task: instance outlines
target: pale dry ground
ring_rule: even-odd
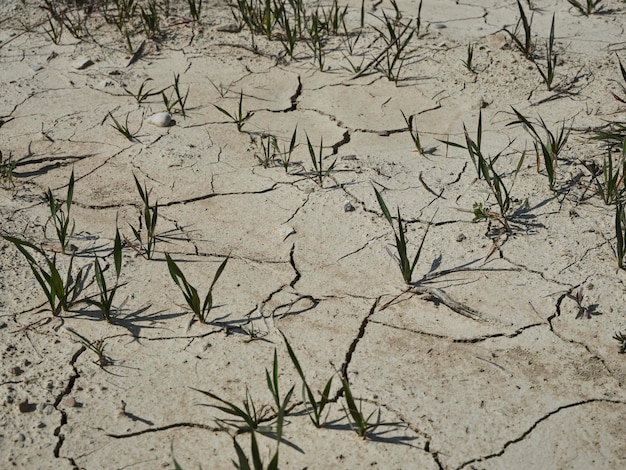
[[[150,262],[126,247],[114,323],[102,322],[96,310],[83,304],[53,319],[23,256],[7,241],[0,243],[0,339],[3,353],[0,374],[0,468],[173,468],[172,452],[183,468],[229,468],[236,455],[230,435],[214,422],[224,414],[199,404],[216,403],[191,388],[203,389],[240,404],[248,390],[258,407],[272,405],[264,378],[277,348],[282,390],[297,385],[280,450],[281,468],[620,468],[626,466],[626,361],[612,335],[626,329],[624,273],[615,268],[613,212],[596,194],[583,161],[601,162],[607,150],[589,139],[589,129],[609,119],[623,119],[626,108],[610,96],[621,91],[617,55],[626,63],[626,4],[616,0],[603,1],[604,13],[583,18],[564,1],[537,1],[532,25],[541,51],[555,11],[559,90],[547,92],[534,65],[507,44],[501,28],[515,24],[518,16],[515,1],[424,0],[420,38],[414,38],[397,87],[375,70],[354,80],[341,38],[331,39],[324,72],[318,71],[305,45],[297,45],[296,60],[279,60],[281,43],[256,36],[254,51],[248,32],[224,32],[234,22],[225,2],[205,1],[201,24],[184,21],[185,4],[171,2],[178,14],[159,43],[147,42],[145,54],[131,66],[119,34],[109,26],[94,27],[81,42],[66,33],[58,46],[45,35],[36,2],[2,1],[0,12],[0,151],[17,159],[14,188],[0,190],[1,232],[53,247],[57,244],[43,195],[49,186],[62,199],[73,168],[76,266],[91,266],[96,255],[110,265],[116,220],[124,236],[133,239],[129,224],[137,226],[141,205],[132,175],[147,186],[159,207],[157,254]],[[463,142],[463,123],[474,136],[480,108],[483,116],[483,151],[492,156],[505,149],[499,163],[507,183],[522,151],[530,150],[511,195],[529,205],[512,220],[512,234],[501,236],[497,223],[472,223],[472,203],[494,204],[464,150],[443,145],[438,139]],[[556,196],[549,190],[546,175],[537,173],[532,141],[520,126],[511,126],[511,105],[533,120],[540,115],[553,130],[564,122],[573,129],[559,164]],[[410,255],[415,252],[428,221],[436,214],[413,279],[440,296],[406,293],[398,267],[387,252],[394,240],[373,193],[375,182],[393,213],[398,205],[407,223]],[[203,296],[220,261],[231,257],[215,289],[215,307],[208,326],[195,323],[167,269],[164,253],[169,252]],[[154,90],[171,85],[175,73],[189,93],[186,118],[176,113],[173,127],[158,128],[142,123],[142,117],[163,109],[159,95],[139,104],[122,89],[138,90],[145,78]],[[291,364],[280,331],[288,338],[316,391],[335,374],[328,426],[316,430],[306,416],[297,375]],[[338,374],[345,374],[367,413],[379,409],[381,420],[403,424],[379,429],[367,440],[359,439],[344,414]],[[299,141],[288,170],[259,165],[262,133],[276,135],[285,146],[297,124]],[[305,131],[316,147],[323,137],[325,165],[338,161],[322,187],[312,180]],[[111,364],[101,369],[66,330],[68,326],[91,339],[104,339]],[[369,62],[381,48],[372,27],[367,27],[350,60]],[[244,110],[255,112],[240,133],[213,105],[235,111],[241,91]],[[428,155],[415,153],[400,110],[413,115]],[[577,319],[577,304],[568,297],[582,286],[595,315]],[[112,128],[109,113],[128,121],[138,138],[130,142]],[[348,27],[358,28],[360,1],[349,1]],[[390,4],[365,1],[372,15],[393,14]],[[475,74],[463,67],[469,42],[475,44]],[[406,20],[417,15],[417,1],[398,1]],[[259,436],[266,462],[277,442]],[[80,71],[73,66],[83,56],[94,63]],[[467,318],[459,303],[480,313],[478,319]],[[249,434],[236,437],[248,453]],[[57,255],[60,266],[67,267],[68,256]],[[382,24],[368,13],[367,24]]]

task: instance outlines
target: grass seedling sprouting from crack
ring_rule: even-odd
[[[327,416],[329,411],[324,414],[324,411],[330,402],[329,398],[333,377],[328,380],[321,394],[319,402],[317,400],[313,392],[309,386],[302,368],[294,352],[285,335],[281,333],[285,341],[289,355],[295,368],[299,375],[302,381],[303,391],[303,401],[310,407],[310,411],[308,415],[315,427],[319,428],[325,425]]]
[[[115,294],[119,286],[119,279],[121,271],[122,259],[122,245],[119,231],[116,227],[116,236],[115,236],[113,253],[115,273],[115,285],[109,290],[107,286],[103,270],[97,257],[95,258],[94,263],[95,278],[99,291],[99,300],[90,299],[86,299],[87,303],[98,308],[102,314],[104,320],[110,323],[112,315],[112,305]]]
[[[331,165],[326,169],[323,168],[323,138],[320,138],[320,143],[319,152],[317,156],[308,135],[306,135],[309,154],[314,168],[313,175],[314,178],[320,186],[323,186],[323,181],[325,177],[327,177],[334,168],[337,160],[335,159]]]
[[[530,22],[528,19],[523,9],[519,0],[517,0],[518,10],[519,8],[520,17],[513,33],[504,27],[504,31],[509,34],[511,39],[519,51],[528,59],[532,58],[534,48],[532,42],[531,31],[532,15]],[[525,37],[521,38],[518,34],[520,23],[521,23]]]
[[[421,255],[421,252],[429,230],[437,213],[436,211],[426,229],[414,258],[412,262],[408,256],[407,243],[405,235],[405,227],[398,207],[397,210],[397,220],[398,228],[394,228],[393,220],[380,192],[374,187],[375,194],[384,216],[390,225],[393,231],[395,239],[395,246],[397,255],[394,257],[398,263],[405,283],[411,284],[414,270]]]
[[[366,417],[362,410],[362,400],[359,400],[359,404],[358,407],[352,393],[348,380],[342,377],[342,387],[344,396],[347,406],[347,411],[344,406],[344,412],[349,420],[351,417],[354,424],[351,423],[351,425],[358,435],[364,439],[366,439],[369,433],[382,426],[390,426],[397,427],[405,424],[401,422],[380,422],[380,409],[373,411]],[[377,416],[376,420],[372,422],[372,417],[376,414]]]
[[[74,221],[71,221],[71,229],[70,226],[70,213],[72,204],[74,187],[75,180],[74,175],[74,171],[72,170],[68,186],[64,210],[62,206],[54,197],[50,188],[47,189],[46,198],[51,214],[51,219],[54,225],[58,240],[61,246],[61,252],[65,255],[69,242],[69,241],[73,234],[75,226]]]
[[[32,272],[46,297],[53,316],[58,316],[63,312],[68,311],[73,304],[77,302],[77,298],[83,288],[85,280],[83,274],[82,267],[74,278],[72,275],[72,270],[74,255],[71,256],[65,279],[64,280],[58,269],[56,259],[56,254],[51,258],[41,249],[29,242],[8,236],[3,236],[4,239],[14,244],[26,259]],[[43,258],[43,262],[38,261],[27,249],[31,249]]]
[[[540,150],[543,158],[549,183],[550,190],[555,191],[556,174],[558,157],[568,140],[570,129],[565,127],[565,122],[555,134],[549,130],[547,125],[540,116],[538,126],[545,132],[545,139],[542,138],[539,132],[536,128],[530,121],[514,108],[512,108],[518,119],[507,125],[523,124],[524,128],[533,138],[535,151],[537,156],[537,169],[540,170]]]
[[[106,355],[104,351],[105,349],[105,342],[103,339],[92,341],[80,334],[70,327],[66,327],[66,330],[76,336],[83,347],[92,351],[97,355],[97,360],[94,362],[101,367],[103,367],[110,363],[110,359]]]
[[[170,256],[166,252],[166,258],[170,275],[182,292],[189,307],[201,323],[206,324],[206,320],[213,306],[213,288],[223,271],[228,261],[229,257],[225,258],[218,268],[203,303],[201,305],[197,289],[188,282],[184,274]]]
[[[140,246],[144,251],[144,253],[140,253],[148,259],[152,259],[154,252],[157,238],[156,235],[156,227],[158,216],[158,202],[153,206],[150,205],[149,198],[149,193],[146,187],[142,188],[136,176],[133,175],[139,193],[143,203],[142,218],[140,218],[140,225],[138,229],[131,225],[131,229],[136,239]],[[144,243],[141,233],[141,225],[144,225],[146,233],[146,240]]]
[[[136,135],[140,129],[139,129],[134,133],[131,131],[128,125],[128,120],[129,114],[126,115],[124,124],[120,123],[109,111],[108,115],[114,123],[110,125],[126,138],[130,141],[134,141]]]
[[[255,113],[248,110],[244,116],[242,107],[243,93],[241,90],[240,94],[238,108],[237,112],[232,114],[223,108],[216,105],[213,105],[216,109],[231,119],[232,122],[236,124],[238,132],[240,132],[245,124]]]

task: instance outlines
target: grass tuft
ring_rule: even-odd
[[[375,194],[384,216],[390,225],[393,231],[395,239],[395,244],[397,256],[395,258],[399,265],[405,283],[410,284],[412,280],[413,273],[421,254],[422,249],[428,232],[437,213],[437,211],[427,226],[417,251],[412,261],[409,259],[407,248],[407,241],[405,235],[405,229],[399,208],[397,210],[398,229],[394,228],[393,220],[382,196],[374,186]]]
[[[213,287],[221,275],[230,257],[225,258],[218,268],[213,279],[203,303],[201,304],[197,289],[189,283],[183,273],[171,257],[166,252],[166,258],[169,271],[172,278],[176,284],[181,290],[189,307],[201,323],[206,324],[206,320],[213,306]]]

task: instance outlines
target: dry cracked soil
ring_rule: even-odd
[[[137,1],[141,7],[124,15],[128,2],[1,0],[0,5],[0,233],[0,411],[0,467],[32,469],[226,468],[253,456],[254,442],[265,465],[277,454],[280,468],[551,469],[614,469],[626,467],[626,360],[614,335],[626,334],[625,271],[617,267],[616,203],[605,204],[599,191],[609,157],[622,172],[619,144],[593,139],[610,122],[625,123],[626,90],[619,63],[626,64],[626,2],[603,0],[587,16],[566,0],[418,0],[281,3],[285,17],[270,18],[271,33],[251,32],[241,12],[262,23],[266,2]],[[166,253],[204,300],[220,264],[229,259],[212,289],[212,304],[203,323],[193,314],[169,270]],[[75,298],[53,315],[44,287],[55,268],[61,283],[77,285]],[[320,428],[312,424],[312,407],[287,347],[288,341],[317,402],[332,377]],[[109,323],[92,301],[99,299],[96,259],[110,292],[117,284]],[[227,402],[257,414],[256,430],[220,409]],[[410,264],[421,249],[410,283],[405,283],[397,259],[404,240]],[[563,140],[551,168],[537,145],[550,137]],[[291,49],[283,18],[296,22],[295,5],[304,24]],[[275,363],[281,401],[294,389],[281,413],[269,389]],[[74,229],[64,251],[56,230],[65,217]],[[170,107],[170,126],[152,126],[149,117]],[[115,226],[121,235],[120,275],[116,285]],[[529,23],[528,57],[517,47],[526,45],[521,10]],[[160,22],[154,34],[149,34],[150,4]],[[47,194],[59,203],[53,218]],[[157,221],[151,239],[146,215]],[[367,432],[359,436],[359,410]],[[547,87],[549,63],[555,75]],[[553,50],[548,50],[554,17]]]

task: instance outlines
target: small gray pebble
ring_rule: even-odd
[[[47,415],[51,415],[55,410],[54,406],[50,404],[45,404],[42,411],[43,411],[43,413]]]
[[[18,442],[24,442],[26,438],[24,434],[22,433],[17,433],[17,435],[15,437],[15,441]]]
[[[344,205],[344,211],[346,212],[350,212],[355,211],[355,208],[350,201],[346,201]]]
[[[456,240],[457,242],[461,242],[465,240],[466,238],[466,237],[463,233],[459,233],[461,234],[457,235]]]

